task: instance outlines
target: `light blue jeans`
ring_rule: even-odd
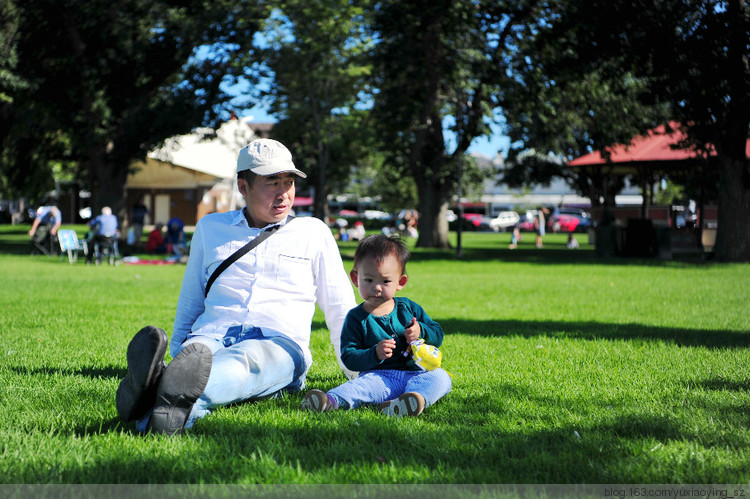
[[[242,401],[274,395],[282,391],[298,391],[304,388],[306,368],[303,353],[299,346],[284,335],[263,336],[259,328],[253,328],[244,332],[239,327],[230,329],[224,338],[216,338],[205,336],[191,336],[182,344],[182,348],[193,343],[201,343],[209,348],[213,355],[210,376],[202,396],[195,403],[184,428],[191,428],[196,421],[209,413],[212,409]],[[139,431],[146,432],[150,414],[137,422],[136,426]]]
[[[365,404],[378,404],[398,397],[406,392],[415,392],[420,394],[425,398],[426,406],[430,406],[451,391],[452,383],[451,377],[442,367],[431,371],[375,370],[361,373],[359,377],[349,381],[327,392],[337,398],[342,409],[346,408],[353,409]]]

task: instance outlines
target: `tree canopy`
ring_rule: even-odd
[[[35,0],[18,5],[17,75],[29,84],[11,92],[12,102],[4,108],[2,127],[9,132],[2,137],[2,175],[25,196],[39,195],[51,182],[50,164],[56,161],[76,170],[75,175],[85,181],[93,196],[95,208],[109,203],[114,209],[122,207],[125,180],[132,160],[142,159],[149,150],[166,138],[187,131],[215,116],[217,103],[222,92],[219,87],[233,52],[248,49],[261,14],[251,15],[252,10],[240,11],[234,2],[196,0],[181,2],[142,0],[127,0],[115,3],[103,0]],[[209,58],[192,58],[198,46],[213,46],[217,53]]]
[[[474,139],[490,132],[490,123],[501,123],[513,144],[505,180],[512,184],[544,183],[559,175],[593,203],[610,202],[624,181],[600,171],[573,171],[564,167],[568,159],[628,139],[670,119],[684,125],[691,145],[706,151],[709,143],[719,157],[719,229],[716,250],[722,260],[750,260],[750,168],[744,154],[750,121],[749,14],[747,0],[639,0],[628,3],[593,0],[452,1],[330,0],[263,2],[132,0],[35,0],[23,3],[0,0],[0,142],[0,186],[19,195],[39,194],[50,185],[53,167],[83,179],[94,195],[94,204],[119,206],[129,165],[164,139],[202,125],[212,125],[230,100],[222,86],[229,76],[248,78],[252,95],[265,95],[279,121],[273,135],[287,142],[311,174],[321,218],[330,187],[344,182],[355,163],[378,170],[378,188],[388,189],[388,179],[397,195],[410,196],[411,189],[392,184],[412,182],[421,216],[418,246],[448,247],[446,209],[465,181],[478,175],[466,153]],[[253,36],[264,26],[264,37]]]
[[[279,119],[274,128],[274,137],[283,142],[294,151],[296,160],[309,174],[308,180],[314,189],[314,215],[325,220],[328,213],[328,195],[332,187],[344,188],[349,178],[352,166],[364,160],[368,153],[366,149],[370,134],[365,124],[366,114],[363,110],[363,100],[371,67],[366,55],[372,44],[365,32],[366,25],[363,7],[346,0],[287,0],[275,4],[264,33],[269,45],[259,52],[258,65],[271,73],[270,83],[266,98],[270,100],[269,110]]]
[[[715,251],[721,260],[750,260],[750,167],[745,156],[745,145],[750,124],[750,71],[748,41],[750,30],[750,11],[746,1],[690,0],[637,1],[628,3],[587,0],[580,2],[552,2],[524,49],[524,60],[529,64],[521,74],[532,75],[533,95],[544,95],[542,99],[520,100],[521,108],[509,108],[511,136],[527,145],[545,146],[566,159],[616,143],[628,143],[632,137],[670,119],[681,123],[690,139],[685,145],[705,151],[708,143],[715,148],[719,161],[719,229]],[[520,169],[512,174],[519,178],[533,174]],[[576,175],[562,168],[558,173]],[[572,114],[567,112],[571,103],[575,105]]]
[[[448,247],[446,210],[470,164],[465,154],[474,139],[488,133],[494,109],[504,104],[502,90],[508,79],[508,61],[519,29],[534,14],[534,2],[502,2],[492,1],[460,2],[423,0],[410,2],[383,1],[375,3],[373,25],[378,42],[374,52],[376,94],[373,120],[389,164],[399,169],[414,180],[418,192],[420,219],[420,232],[417,244],[424,247]]]

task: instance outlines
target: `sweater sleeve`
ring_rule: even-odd
[[[376,345],[368,346],[364,324],[364,318],[360,312],[360,308],[357,307],[348,313],[343,326],[341,334],[341,359],[343,364],[349,369],[353,371],[364,371],[372,369],[380,363],[376,353]]]
[[[413,301],[408,299],[405,299],[409,309],[420,325],[421,329],[420,338],[424,340],[427,344],[439,347],[442,343],[444,336],[444,332],[440,324],[431,319],[427,313],[420,305]]]

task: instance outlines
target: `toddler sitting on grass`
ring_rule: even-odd
[[[309,391],[302,400],[301,408],[321,412],[338,409],[353,409],[365,404],[379,404],[380,411],[389,416],[416,416],[449,392],[452,385],[451,377],[445,369],[424,370],[409,355],[409,344],[420,339],[437,348],[442,342],[444,334],[440,325],[431,319],[421,306],[407,298],[394,296],[397,291],[403,289],[408,279],[405,268],[409,257],[408,249],[400,239],[379,234],[365,237],[360,243],[355,253],[353,269],[349,275],[364,301],[348,313],[341,334],[341,360],[348,369],[361,372],[359,376],[327,392],[315,389]]]

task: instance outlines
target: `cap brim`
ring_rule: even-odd
[[[261,176],[270,176],[277,175],[283,173],[292,173],[303,178],[307,178],[306,174],[299,170],[294,167],[288,168],[279,169],[279,167],[270,165],[271,166],[261,166],[247,169],[251,171],[255,174]]]

